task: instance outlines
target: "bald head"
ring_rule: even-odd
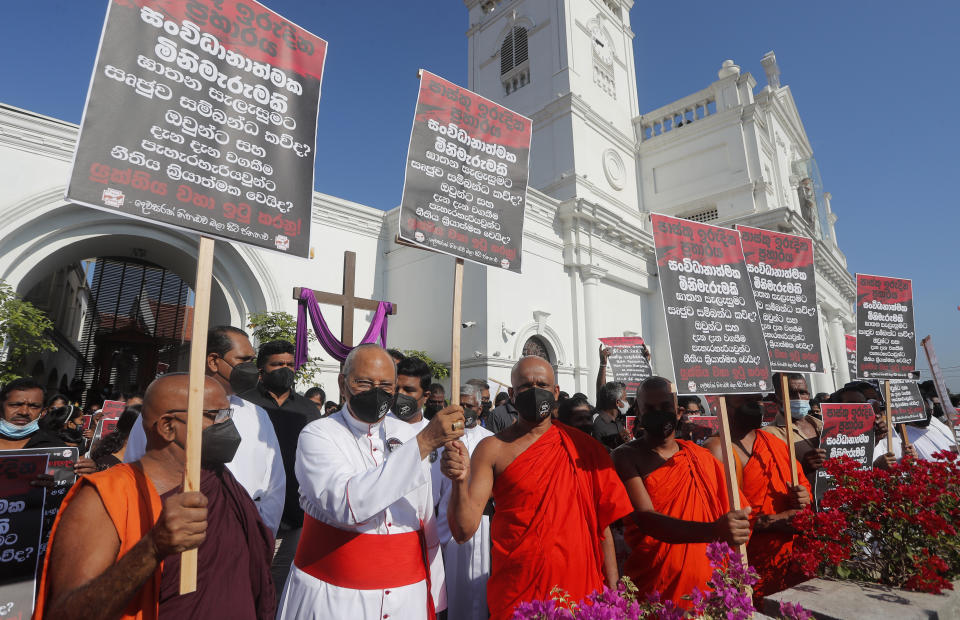
[[[648,409],[663,409],[667,408],[676,409],[674,402],[674,395],[672,391],[670,381],[662,377],[656,376],[651,376],[644,380],[637,389],[636,396],[637,402],[641,415]]]
[[[520,359],[514,366],[511,372],[511,383],[514,390],[521,391],[530,387],[538,387],[551,390],[556,386],[554,370],[547,360],[537,356],[527,356]]]
[[[189,393],[189,373],[171,373],[154,380],[148,387],[144,396],[142,411],[142,423],[148,439],[148,450],[165,448],[168,444],[176,442],[184,443],[186,435],[186,421]],[[226,392],[219,382],[210,376],[204,376],[203,411],[230,408],[230,402]],[[206,415],[202,418],[204,428],[213,423],[211,416]]]
[[[358,346],[351,350],[344,362],[343,371],[343,375],[350,377],[358,367],[368,368],[373,366],[380,367],[380,366],[392,368],[393,379],[396,380],[396,364],[388,351],[379,345],[372,343],[366,343]]]

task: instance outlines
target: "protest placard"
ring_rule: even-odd
[[[845,347],[846,353],[849,376],[852,380],[857,376],[856,345],[856,336],[848,334],[845,337]]]
[[[646,357],[646,347],[642,337],[607,337],[600,339],[604,346],[613,349],[607,359],[608,371],[606,375],[607,380],[623,382],[626,386],[628,398],[634,398],[641,381],[653,375],[650,364]]]
[[[520,272],[523,229],[532,123],[529,119],[479,95],[426,71],[421,71],[421,83],[409,145],[399,219],[399,238],[418,246],[482,264]]]
[[[327,43],[253,0],[127,1],[113,0],[109,5],[87,98],[66,199],[104,210],[298,256],[308,257],[311,219],[317,113]]]
[[[775,371],[823,373],[823,362],[820,338],[819,314],[817,304],[813,243],[809,238],[737,225],[746,267],[752,278],[752,287],[768,351],[771,369]]]
[[[625,428],[628,434],[631,438],[634,437],[634,428],[635,430],[637,416],[630,415],[632,416],[625,416]]]
[[[50,448],[37,448],[3,451],[3,455],[26,456],[47,456],[48,460],[45,473],[53,477],[51,486],[46,487],[41,535],[38,551],[37,580],[39,579],[52,527],[64,498],[72,485],[76,482],[77,477],[74,471],[74,467],[79,457],[79,447],[52,447]]]
[[[820,437],[819,448],[827,452],[827,460],[844,456],[857,460],[864,468],[871,468],[874,458],[875,436],[874,430],[875,414],[871,405],[867,403],[844,404],[822,403],[821,408],[823,427]],[[814,489],[816,501],[819,503],[828,489],[832,488],[833,480],[822,467],[816,471]]]
[[[112,418],[118,418],[122,414],[126,407],[125,401],[120,401],[106,400],[103,404],[101,410],[103,414],[103,417]]]
[[[45,489],[41,486],[31,486],[31,482],[47,470],[47,458],[46,453],[24,454],[15,451],[0,451],[0,559],[0,620],[27,620],[32,615],[35,598],[39,554],[44,518]]]
[[[701,446],[709,438],[718,434],[720,421],[719,416],[688,416],[687,421],[689,424],[691,440]]]
[[[914,326],[912,280],[862,274],[856,274],[857,288],[856,318],[857,322],[856,344],[857,357],[857,377],[879,379],[914,379],[918,377],[915,367],[916,357],[916,340]]]
[[[727,229],[661,215],[652,214],[653,232],[658,268],[658,278],[662,295],[672,359],[679,393],[708,393],[715,394],[765,392],[771,389],[770,365],[764,336],[737,232]]]
[[[918,384],[914,381],[890,381],[891,399],[890,403],[892,424],[896,425],[926,420],[926,412]]]

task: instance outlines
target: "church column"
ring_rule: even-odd
[[[812,373],[808,375],[810,379],[809,387],[811,391],[811,397],[818,393],[824,392],[831,393],[834,391],[833,384],[834,383],[831,366],[830,340],[823,307],[818,303],[818,313],[822,319],[819,323],[819,334],[822,350],[822,361],[824,368],[824,373]]]
[[[598,354],[600,334],[599,330],[601,309],[599,303],[599,287],[601,279],[606,275],[606,270],[595,266],[586,266],[580,268],[584,299],[585,351],[585,357],[587,361],[584,365],[588,370],[586,394],[595,402],[596,396],[595,380],[599,367],[599,359]]]
[[[845,334],[841,315],[839,311],[832,309],[827,309],[828,327],[832,357],[836,362],[837,368],[835,374],[838,388],[851,380],[846,360],[846,355]]]

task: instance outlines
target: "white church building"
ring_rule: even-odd
[[[722,62],[715,81],[654,111],[639,111],[630,22],[631,0],[587,0],[563,3],[546,0],[464,0],[469,14],[467,87],[533,119],[530,182],[524,230],[522,275],[467,263],[464,280],[461,376],[509,382],[509,369],[525,352],[543,355],[555,366],[562,391],[593,394],[600,337],[640,335],[650,344],[656,374],[673,376],[648,216],[654,212],[727,227],[739,224],[813,237],[826,374],[810,376],[813,392],[830,391],[849,380],[843,335],[853,332],[855,287],[836,237],[829,193],[824,192],[812,149],[789,87],[782,84],[774,53],[763,55],[764,86],[729,60]],[[140,377],[154,373],[154,362],[172,367],[186,357],[157,359],[157,351],[188,341],[192,294],[188,288],[196,268],[196,236],[68,203],[63,199],[78,126],[0,103],[0,279],[51,314],[60,352],[30,361],[30,372],[59,389],[75,377],[116,383],[128,364],[146,366]],[[314,193],[310,261],[231,243],[217,242],[210,324],[246,325],[248,314],[266,311],[296,312],[293,287],[341,292],[344,250],[357,253],[356,294],[397,303],[399,313],[389,320],[389,347],[423,350],[440,363],[449,363],[453,258],[396,244],[398,208],[386,212],[332,196]],[[314,343],[311,354],[322,360],[322,384],[335,400],[338,365]],[[340,333],[340,309],[321,306],[332,331]],[[356,313],[355,341],[366,331],[369,313]],[[132,374],[119,383],[137,384]]]

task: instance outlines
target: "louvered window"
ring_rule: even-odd
[[[530,82],[529,76],[528,33],[525,27],[515,26],[511,32],[507,34],[501,46],[500,54],[501,66],[501,76],[507,95]]]

